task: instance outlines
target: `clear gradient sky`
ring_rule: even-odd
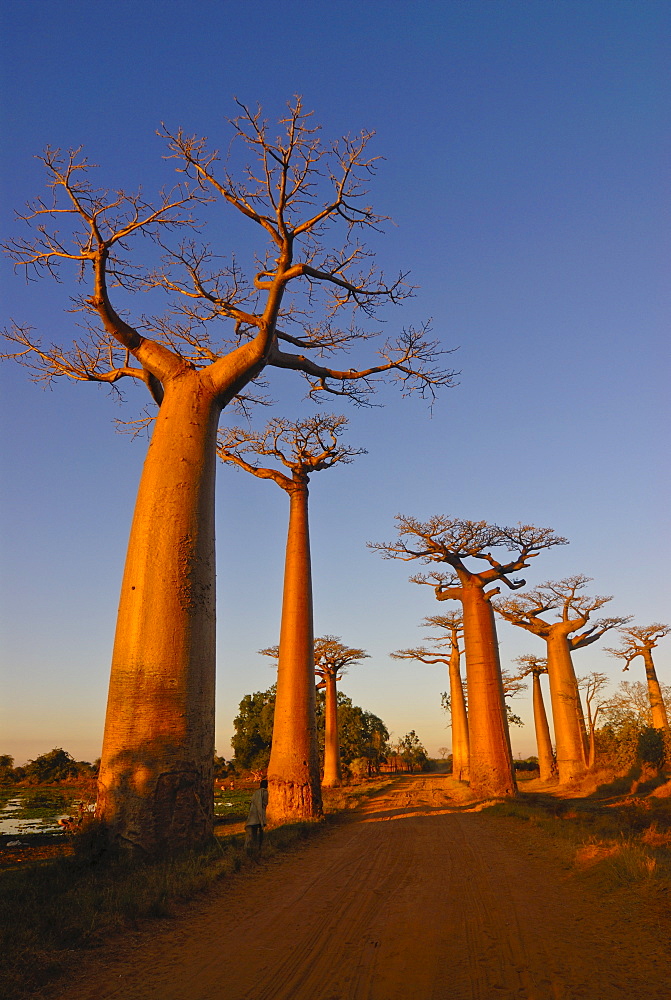
[[[612,594],[611,614],[633,614],[638,624],[670,620],[668,560],[669,83],[671,7],[668,2],[369,1],[119,0],[114,3],[3,2],[2,232],[18,233],[11,211],[45,189],[37,154],[46,146],[82,146],[109,187],[143,187],[148,196],[172,176],[157,129],[162,121],[226,146],[234,95],[277,116],[294,93],[301,93],[329,136],[375,128],[374,151],[385,157],[370,191],[373,205],[396,222],[375,246],[385,270],[411,269],[416,297],[385,313],[386,333],[428,318],[461,372],[458,387],[443,392],[431,413],[423,402],[382,391],[377,409],[349,409],[348,441],[369,451],[354,463],[313,476],[311,495],[316,629],[371,653],[341,684],[356,703],[382,717],[396,737],[414,728],[431,753],[451,742],[439,696],[448,687],[445,669],[389,660],[388,652],[422,642],[421,618],[448,610],[427,589],[406,582],[413,565],[384,561],[364,543],[394,538],[393,517],[399,512],[425,519],[433,514],[553,527],[572,543],[539,556],[526,576],[530,585],[580,572],[594,577],[593,592]],[[122,408],[100,386],[68,383],[43,392],[19,366],[2,368],[2,696],[0,750],[22,762],[59,745],[84,760],[100,754],[111,647],[126,542],[146,441],[117,434],[113,418],[133,416],[145,398],[131,386]],[[282,490],[231,467],[218,473],[218,654],[217,751],[227,757],[239,699],[274,682],[270,661],[256,651],[277,641],[288,502]],[[2,318],[31,324],[48,340],[67,342],[77,318],[66,312],[75,277],[65,269],[62,286],[45,279],[29,286],[2,261]],[[292,418],[310,412],[299,377],[270,371],[275,410],[256,414],[257,426],[276,413]],[[212,220],[217,245],[247,266],[255,239],[218,206]],[[498,632],[503,665],[524,652],[544,653],[541,639],[502,623]],[[606,671],[616,684],[623,674],[600,642],[575,654],[576,672]],[[514,752],[525,756],[534,750],[529,691],[512,704],[528,725],[512,731]],[[665,639],[656,656],[661,681],[671,683],[671,639]],[[641,659],[625,677],[643,679]]]

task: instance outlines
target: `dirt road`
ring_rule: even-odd
[[[339,825],[287,855],[274,858],[195,905],[175,923],[142,933],[137,941],[89,969],[82,981],[70,983],[61,1000],[271,1000],[621,1000],[667,1000],[671,994],[668,942],[652,941],[597,898],[548,850],[541,834],[523,824],[477,812],[451,812],[442,775],[404,777]]]

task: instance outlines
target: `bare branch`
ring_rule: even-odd
[[[547,582],[517,597],[495,602],[494,610],[509,622],[544,638],[557,633],[565,634],[572,649],[581,648],[594,642],[610,629],[620,626],[631,619],[616,617],[599,619],[587,627],[592,614],[613,598],[606,596],[588,596],[582,592],[591,579],[583,575],[576,575],[554,582]],[[548,614],[552,616],[549,620],[543,616]]]
[[[348,464],[358,455],[367,453],[363,450],[342,444],[339,439],[348,422],[347,417],[330,414],[319,414],[293,423],[283,418],[273,418],[261,433],[236,427],[220,433],[218,453],[222,460],[234,463],[260,478],[272,479],[288,492],[297,486],[307,484],[312,473],[329,468],[336,464]],[[242,457],[245,453],[270,458],[282,464],[290,473],[289,477],[274,468],[261,467],[256,461],[248,461]]]
[[[476,581],[481,587],[501,579],[511,590],[523,586],[523,581],[511,579],[510,574],[527,566],[530,560],[542,550],[560,544],[566,544],[566,540],[549,529],[520,524],[515,528],[504,528],[481,521],[467,521],[438,515],[425,522],[398,514],[396,518],[400,538],[394,543],[369,543],[369,547],[381,552],[384,558],[411,560],[418,559],[425,563],[447,563],[454,572],[445,580],[435,574],[430,575],[435,584],[437,598],[454,587],[454,582]],[[490,551],[497,548],[517,552],[515,558],[507,562],[499,562]],[[466,559],[484,560],[490,568],[476,573],[466,565]],[[421,583],[429,582],[426,577],[419,575],[413,581]],[[494,596],[495,591],[490,591],[488,597]]]

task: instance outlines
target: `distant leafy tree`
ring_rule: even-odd
[[[350,766],[355,759],[365,759],[368,763],[368,772],[377,771],[381,761],[387,756],[389,733],[383,721],[372,713],[353,704],[352,700],[342,692],[337,692],[337,706],[340,746],[340,758],[343,765]],[[317,693],[317,726],[320,754],[323,761],[325,733],[325,693],[320,689]]]
[[[408,766],[411,773],[415,769],[419,771],[424,770],[428,763],[428,756],[425,748],[419,739],[415,731],[413,730],[395,742],[392,748],[397,755],[401,757]]]
[[[14,773],[14,758],[9,755],[0,755],[0,784],[9,784],[16,780]]]
[[[275,684],[269,690],[245,696],[240,703],[240,711],[234,722],[235,734],[231,741],[234,752],[235,765],[242,770],[263,770],[268,767],[272,742],[276,689]],[[348,765],[357,758],[363,758],[369,761],[371,770],[377,770],[381,761],[387,755],[389,734],[384,722],[374,714],[355,705],[347,695],[338,692],[338,716],[341,721],[341,757],[344,764]],[[317,704],[317,731],[320,755],[323,762],[325,730],[325,692],[319,689],[316,696]]]
[[[234,720],[235,733],[231,740],[236,767],[246,770],[261,770],[267,767],[270,755],[276,691],[276,684],[266,691],[246,695],[240,703],[238,716]]]
[[[78,777],[80,772],[80,766],[69,753],[61,748],[56,748],[28,762],[25,768],[25,774],[29,781],[39,783],[65,780]]]

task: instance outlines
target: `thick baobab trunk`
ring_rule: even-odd
[[[654,728],[668,732],[669,730],[669,724],[665,705],[663,699],[660,686],[654,665],[651,649],[645,648],[642,653],[645,664],[648,691],[651,709],[652,725]]]
[[[514,796],[517,792],[513,769],[511,746],[506,716],[495,623],[493,611],[480,586],[462,585],[464,636],[469,704],[468,711],[470,758],[469,772],[471,789],[479,796]]]
[[[312,594],[309,533],[308,524],[308,488],[306,484],[290,492],[290,513],[285,566],[284,585],[272,749],[268,771],[269,789],[268,819],[274,823],[290,820],[316,819],[322,816],[318,747],[317,743]]]
[[[215,629],[214,502],[216,432],[220,406],[210,387],[192,370],[168,382],[143,469],[130,536],[120,600],[99,779],[97,812],[114,839],[150,852],[202,843],[211,836],[213,827],[213,796]]]
[[[540,675],[533,672],[533,711],[539,763],[540,779],[546,782],[556,776],[557,770],[551,740],[549,726],[542,693]]]
[[[335,787],[341,784],[342,776],[340,758],[337,706],[337,691],[335,675],[326,674],[325,681],[325,730],[323,787]]]
[[[468,781],[469,775],[469,742],[468,721],[460,669],[460,657],[459,650],[453,648],[450,655],[449,670],[451,719],[452,725],[452,740],[453,776],[461,781]]]
[[[547,661],[556,744],[557,765],[561,784],[571,782],[582,777],[586,772],[585,751],[578,687],[572,662],[568,638],[565,634],[558,632],[547,637]]]

